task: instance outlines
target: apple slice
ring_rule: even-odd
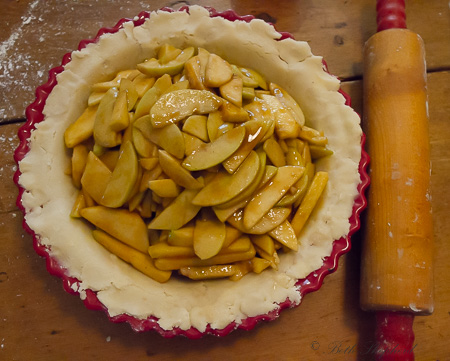
[[[225,172],[218,172],[212,180],[204,187],[200,191],[193,200],[194,204],[205,207],[212,206],[224,203],[232,199],[238,195],[251,185],[255,180],[260,168],[260,163],[259,158],[256,152],[252,151],[234,174],[230,174]]]
[[[72,181],[75,186],[79,189],[81,188],[81,178],[84,172],[89,151],[85,144],[77,144],[73,149],[71,161],[71,169]]]
[[[244,127],[237,127],[230,130],[212,142],[206,143],[195,151],[190,155],[186,157],[182,164],[184,168],[193,171],[207,169],[221,163],[237,150],[243,141],[246,132]]]
[[[122,146],[120,152],[118,160],[109,180],[100,204],[112,208],[117,208],[122,206],[128,198],[137,180],[138,172],[138,159],[132,143],[129,141]]]
[[[209,140],[207,128],[207,121],[208,117],[205,115],[191,115],[184,121],[182,129],[185,132],[200,139],[205,142],[208,142]]]
[[[165,74],[156,80],[154,84],[142,97],[136,106],[136,110],[134,115],[134,119],[138,119],[143,116],[149,114],[150,110],[154,105],[159,98],[172,84],[172,80],[169,74]]]
[[[241,123],[248,121],[250,118],[248,112],[243,108],[239,106],[237,106],[232,103],[228,101],[224,101],[224,103],[222,107],[221,108],[222,118],[224,122]]]
[[[149,246],[149,242],[147,232],[147,228],[143,220],[137,213],[131,212],[125,209],[113,209],[102,206],[95,206],[82,209],[80,212],[81,216],[113,237],[145,254]]]
[[[182,50],[171,45],[166,43],[159,48],[157,56],[158,56],[158,60],[161,64],[165,64],[173,60],[178,56],[181,54]]]
[[[168,236],[167,243],[172,246],[192,247],[193,246],[193,242],[194,226],[187,226],[175,230],[171,230]]]
[[[279,100],[282,105],[290,111],[299,125],[302,126],[305,124],[305,117],[302,110],[298,104],[291,95],[282,88],[276,84],[270,82],[269,87],[271,94],[275,96]]]
[[[127,110],[130,112],[134,107],[139,97],[139,95],[134,82],[129,79],[125,78],[120,81],[120,85],[119,90],[121,92],[126,92],[127,98]]]
[[[269,232],[278,226],[285,221],[291,212],[291,208],[275,207],[277,208],[272,208],[264,215],[259,220],[253,227],[249,228],[246,227],[243,218],[245,214],[245,210],[241,209],[237,211],[229,218],[227,220],[228,223],[239,230],[245,233],[257,235],[265,234]]]
[[[142,98],[147,91],[153,86],[156,80],[154,77],[149,77],[146,75],[141,73],[132,81],[138,96],[138,99]]]
[[[201,207],[192,204],[192,200],[199,190],[186,189],[176,197],[173,202],[151,221],[148,227],[149,229],[170,230],[175,230],[180,228],[193,219],[197,214],[201,208]]]
[[[92,136],[93,132],[94,124],[98,107],[97,105],[92,107],[87,107],[79,118],[67,128],[64,134],[65,145],[69,148],[72,148],[76,145],[88,139]]]
[[[88,155],[84,172],[81,178],[81,182],[83,189],[96,201],[94,202],[100,203],[109,180],[112,173],[106,165],[91,151]]]
[[[117,95],[117,88],[111,88],[104,96],[100,102],[96,115],[94,124],[93,129],[93,134],[95,143],[103,147],[107,147],[109,148],[114,147],[120,144],[121,138],[120,134],[111,128],[111,124],[112,116]]]
[[[223,98],[235,105],[242,108],[243,85],[242,78],[234,76],[227,82],[222,84],[219,88],[220,93]]]
[[[144,62],[137,65],[137,69],[143,73],[151,77],[158,77],[167,74],[173,76],[181,72],[186,62],[193,56],[195,51],[194,47],[189,47],[185,49],[174,59],[165,63],[162,63],[155,58],[152,58]]]
[[[251,120],[243,124],[246,129],[246,136],[243,142],[237,150],[228,159],[223,162],[223,165],[227,172],[231,174],[235,172],[239,168],[242,163],[263,137],[265,133],[265,123],[261,121],[257,120]]]
[[[221,111],[210,112],[207,118],[207,124],[206,122],[208,137],[210,142],[214,141],[215,140],[219,137],[220,131],[219,133],[219,129],[224,123],[222,116]]]
[[[193,240],[193,245],[195,253],[202,260],[210,258],[218,254],[222,247],[226,236],[226,229],[225,224],[219,221],[214,215],[214,213],[206,210],[202,212],[202,216],[196,220],[194,229]]]
[[[266,80],[256,71],[250,68],[240,67],[239,70],[244,76],[252,80],[258,84],[256,85],[265,90],[269,89],[268,88]]]
[[[275,132],[279,139],[295,138],[299,135],[300,129],[300,124],[296,120],[290,111],[282,105],[278,98],[272,95],[262,95],[262,99],[267,103],[273,114],[275,118]]]
[[[279,167],[276,174],[269,183],[254,196],[246,206],[245,209],[243,219],[245,229],[251,229],[255,224],[259,222],[264,215],[270,210],[297,181],[302,175],[305,169],[304,167],[290,166],[286,166],[282,167]]]
[[[229,63],[219,56],[215,54],[209,54],[208,62],[207,63],[205,73],[205,85],[209,87],[219,87],[226,83],[230,81],[233,75],[232,69]]]
[[[180,159],[184,158],[185,154],[185,147],[183,134],[176,124],[170,124],[162,128],[155,128],[152,124],[150,116],[146,115],[136,120],[133,124],[136,128],[140,130],[145,137],[152,142],[165,150],[177,158]]]
[[[135,69],[129,69],[125,70],[119,71],[113,80],[97,83],[93,84],[91,88],[91,92],[95,93],[96,92],[107,92],[110,88],[115,87],[119,87],[120,82],[124,79],[128,79],[131,81],[135,79],[140,73],[139,70]]]
[[[211,92],[206,90],[186,89],[182,89],[162,95],[150,110],[152,125],[156,128],[163,127],[172,123],[176,123],[186,117],[195,114],[206,114],[217,110],[222,104],[222,99],[218,97]]]
[[[180,192],[180,187],[171,179],[155,179],[157,180],[152,180],[148,182],[148,187],[159,196],[162,197],[167,197],[172,198],[177,197]]]
[[[160,165],[165,174],[170,178],[177,184],[185,188],[190,189],[199,189],[203,187],[202,183],[198,180],[193,177],[189,171],[182,167],[179,161],[173,157],[167,152],[163,150],[159,150],[159,159]]]
[[[290,249],[294,251],[298,251],[298,242],[297,237],[293,228],[291,224],[288,220],[286,220],[275,228],[269,232],[269,235],[282,244]]]
[[[187,156],[194,152],[195,151],[201,146],[206,143],[203,142],[203,141],[196,137],[191,135],[184,132],[183,133],[182,131],[185,145],[185,155]]]
[[[128,127],[130,121],[128,111],[128,107],[127,94],[126,90],[119,90],[116,100],[114,104],[113,111],[111,115],[110,127],[113,131],[118,132],[123,130]]]
[[[93,230],[93,236],[95,240],[109,251],[126,262],[131,264],[136,269],[158,282],[163,283],[169,280],[171,273],[170,271],[163,271],[156,268],[150,256],[135,250],[135,249],[124,244],[115,238],[100,230]]]

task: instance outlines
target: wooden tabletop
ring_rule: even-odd
[[[177,8],[187,3],[213,6],[218,10],[234,9],[238,14],[250,14],[274,23],[278,30],[290,32],[299,40],[307,40],[315,54],[324,56],[331,72],[343,79],[342,88],[352,96],[354,109],[362,115],[362,49],[364,42],[376,31],[375,0],[333,0],[299,1],[274,0],[146,1],[116,1],[0,0],[0,198],[0,360],[134,360],[265,360],[269,361],[308,360],[374,360],[374,315],[360,310],[359,303],[359,277],[361,244],[365,238],[363,229],[354,236],[352,250],[341,258],[338,270],[326,277],[322,289],[306,296],[299,307],[283,311],[277,320],[260,324],[251,331],[237,330],[224,338],[206,337],[196,341],[183,338],[165,339],[153,332],[138,334],[133,332],[127,324],[111,324],[103,312],[86,310],[79,298],[65,293],[59,279],[48,274],[44,260],[33,251],[31,238],[22,228],[22,215],[15,204],[17,190],[12,179],[16,166],[13,160],[13,151],[18,144],[17,131],[25,120],[25,108],[34,99],[34,89],[46,81],[48,70],[59,64],[64,54],[75,49],[81,39],[93,37],[100,27],[113,25],[121,18],[134,16],[143,10],[153,10],[166,6]],[[450,176],[450,17],[448,0],[429,0],[425,1],[409,1],[407,5],[407,22],[410,29],[420,34],[425,41],[427,56],[432,174],[432,202],[436,251],[435,260],[435,312],[430,316],[416,316],[414,325],[416,361],[450,360],[450,248],[448,244],[450,236],[448,180]]]

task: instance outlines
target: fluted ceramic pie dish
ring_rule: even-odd
[[[241,17],[231,11],[223,12],[192,6],[175,11],[166,8],[150,13],[144,12],[134,19],[121,19],[115,27],[101,29],[95,38],[81,41],[78,50],[65,55],[60,66],[50,70],[48,82],[36,90],[36,101],[27,108],[27,122],[19,131],[20,144],[14,156],[19,166],[14,180],[19,188],[18,204],[24,215],[24,227],[32,235],[36,252],[46,258],[49,272],[61,278],[66,292],[79,295],[88,308],[104,310],[112,322],[128,322],[135,331],[155,330],[166,338],[181,335],[196,339],[207,334],[223,336],[237,328],[251,330],[260,320],[272,320],[278,317],[281,310],[300,305],[303,295],[319,289],[325,276],[337,268],[339,257],[350,250],[350,237],[360,228],[359,216],[365,205],[364,191],[369,182],[366,172],[368,157],[364,150],[364,135],[361,130],[359,116],[351,109],[349,97],[340,90],[339,80],[327,72],[323,58],[313,55],[307,43],[294,40],[290,34],[277,32],[273,26],[250,16]],[[334,155],[318,161],[317,168],[329,172],[329,181],[320,206],[313,214],[301,238],[298,252],[281,255],[279,269],[248,275],[236,283],[226,279],[191,282],[174,278],[166,283],[159,283],[143,275],[111,254],[94,241],[89,228],[82,222],[69,216],[77,192],[64,172],[70,160],[64,147],[63,134],[68,125],[76,119],[84,109],[91,85],[120,70],[132,68],[138,63],[154,55],[157,48],[165,43],[180,47],[191,46],[202,47],[238,64],[256,69],[269,80],[277,82],[291,93],[300,105],[309,123],[325,132]]]

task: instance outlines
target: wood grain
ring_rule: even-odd
[[[364,227],[353,239],[352,250],[342,258],[336,272],[326,277],[322,289],[306,296],[298,308],[283,311],[278,320],[259,324],[252,332],[236,331],[224,338],[207,337],[194,341],[183,338],[165,339],[154,333],[136,334],[125,324],[112,324],[102,312],[87,310],[79,298],[65,293],[59,279],[48,274],[44,260],[34,253],[31,237],[21,228],[22,217],[15,204],[17,190],[11,179],[15,170],[13,152],[18,142],[16,135],[21,122],[8,124],[12,119],[23,117],[25,106],[32,98],[32,90],[45,79],[47,70],[58,63],[64,53],[76,47],[80,39],[94,35],[99,27],[114,24],[120,17],[133,16],[148,5],[143,2],[116,1],[102,2],[87,0],[82,2],[30,0],[1,0],[2,10],[0,17],[0,49],[6,50],[6,58],[0,52],[0,111],[0,182],[0,360],[15,361],[142,360],[167,361],[179,360],[286,361],[308,360],[335,361],[374,361],[374,316],[359,309],[359,264],[361,247],[365,234]],[[448,241],[450,237],[448,180],[450,176],[450,73],[444,69],[450,69],[448,4],[443,1],[431,0],[425,3],[417,1],[408,2],[407,14],[409,27],[423,36],[426,45],[428,65],[429,127],[432,167],[432,200],[435,246],[435,311],[433,315],[416,317],[414,325],[416,340],[415,354],[418,361],[447,360],[450,353],[450,290],[448,286],[450,270]],[[223,10],[231,7],[243,14],[251,14],[273,21],[278,29],[292,32],[297,38],[309,41],[315,53],[324,55],[332,72],[347,79],[341,87],[352,96],[354,110],[362,114],[362,89],[361,74],[362,44],[375,30],[373,1],[325,0],[309,1],[216,1],[190,2],[211,5]],[[164,1],[151,1],[152,9],[168,4]],[[6,75],[4,66],[5,60],[13,66]],[[30,61],[27,72],[19,60]],[[18,31],[21,35],[11,43],[12,35]]]

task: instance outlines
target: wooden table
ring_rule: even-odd
[[[34,88],[46,81],[48,70],[59,64],[64,54],[76,48],[80,39],[93,37],[101,26],[113,26],[121,17],[133,17],[143,10],[153,10],[167,5],[176,8],[188,2],[180,1],[113,1],[1,0],[0,31],[0,222],[0,361],[57,360],[259,360],[275,361],[302,360],[373,360],[374,316],[359,309],[359,285],[360,253],[364,232],[360,231],[353,239],[353,249],[341,259],[338,270],[327,277],[320,291],[307,295],[299,307],[284,311],[277,321],[260,324],[250,332],[237,330],[224,338],[207,337],[195,341],[184,338],[164,339],[154,333],[135,334],[127,324],[111,324],[103,313],[87,310],[79,299],[66,293],[61,286],[61,281],[47,273],[44,260],[34,253],[31,237],[21,229],[22,216],[15,204],[17,190],[11,179],[16,168],[13,158],[13,152],[18,143],[16,132],[23,123],[25,107],[34,99]],[[436,307],[433,315],[415,318],[415,353],[417,361],[450,360],[450,249],[447,245],[450,236],[448,180],[450,176],[450,49],[450,17],[448,0],[411,1],[407,5],[408,27],[421,35],[426,43],[428,74],[434,232],[436,248],[435,277],[435,293]],[[189,4],[210,5],[221,11],[230,8],[241,14],[251,14],[274,23],[278,30],[291,32],[297,39],[309,42],[315,54],[324,55],[331,72],[343,79],[342,88],[352,96],[355,110],[362,113],[362,45],[375,31],[375,0],[315,0],[293,1],[251,0],[247,1],[211,0],[207,1],[190,1]]]

